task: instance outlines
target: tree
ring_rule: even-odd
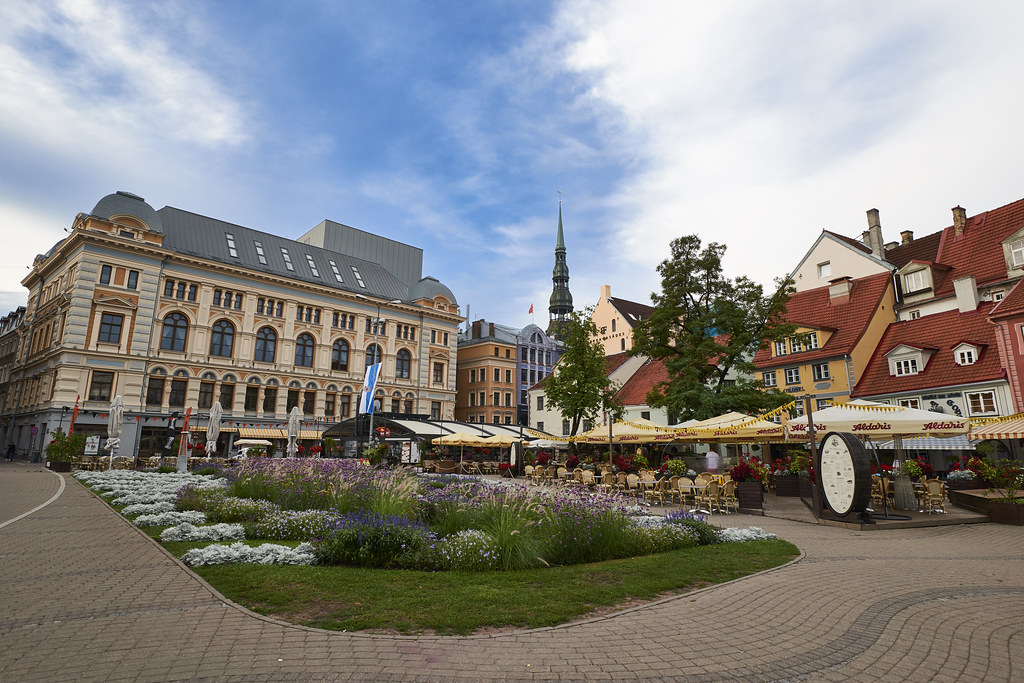
[[[603,347],[597,341],[598,334],[596,326],[591,319],[592,308],[572,313],[567,320],[562,337],[564,349],[552,374],[545,380],[544,389],[548,404],[562,413],[571,423],[570,434],[575,435],[583,419],[595,421],[599,411],[606,410],[617,416],[623,411],[614,398],[618,388],[607,376]]]
[[[724,276],[721,263],[726,247],[713,241],[704,248],[696,234],[675,239],[671,244],[671,256],[657,267],[662,279],[662,292],[652,294],[654,313],[634,328],[631,353],[664,360],[668,374],[668,380],[655,386],[647,398],[650,405],[663,407],[683,419],[704,419],[730,411],[753,412],[772,409],[792,400],[779,390],[765,391],[762,382],[754,377],[753,356],[761,346],[793,335],[796,328],[785,321],[786,304],[793,289],[790,279],[776,279],[774,291],[766,295],[761,285],[743,276],[733,279]]]

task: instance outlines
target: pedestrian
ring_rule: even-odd
[[[9,441],[6,454],[7,456],[7,461],[13,462],[16,452],[16,447],[14,441]]]
[[[706,468],[709,473],[713,474],[717,474],[718,472],[720,461],[719,455],[713,450],[709,450],[706,457]]]

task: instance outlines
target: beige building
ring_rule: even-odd
[[[455,419],[459,421],[498,424],[515,424],[517,415],[517,336],[499,325],[481,319],[472,323],[468,331],[459,339],[457,354],[458,375]]]
[[[605,356],[630,350],[633,345],[633,330],[639,321],[650,316],[654,309],[647,305],[611,296],[611,285],[602,285],[600,298],[594,308],[591,318],[598,330],[597,340],[602,344]]]
[[[137,444],[141,456],[156,451],[172,414],[191,408],[200,426],[214,401],[222,403],[227,439],[251,430],[280,428],[292,406],[299,406],[311,428],[355,415],[367,363],[382,357],[384,365],[376,393],[380,411],[451,418],[454,412],[456,335],[461,318],[454,294],[434,278],[421,276],[422,250],[326,220],[297,241],[169,207],[156,211],[140,197],[121,192],[102,198],[91,213],[75,217],[68,237],[37,258],[23,284],[30,290],[25,321],[21,328],[25,342],[4,407],[6,438],[16,440],[20,453],[38,454],[49,431],[67,425],[69,409],[79,402],[78,432],[106,433],[106,412],[113,397],[121,395],[126,406],[122,443]]]

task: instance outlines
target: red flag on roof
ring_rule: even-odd
[[[528,312],[529,314],[533,314],[534,310],[534,306],[531,302],[531,305]]]

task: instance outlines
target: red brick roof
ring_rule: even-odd
[[[933,264],[936,260],[942,235],[942,230],[928,235],[917,238],[907,244],[899,244],[885,251],[885,259],[898,269],[912,261],[921,261]]]
[[[815,329],[835,329],[829,340],[814,350],[772,357],[772,348],[763,348],[755,354],[754,362],[758,368],[769,368],[844,355],[850,353],[864,334],[871,319],[879,307],[891,282],[890,273],[882,273],[853,280],[848,303],[834,304],[830,302],[829,286],[794,293],[788,302],[786,320],[801,327]]]
[[[1021,312],[1024,308],[1024,279],[1016,283],[1010,291],[992,310],[990,315],[994,318]]]
[[[852,393],[853,398],[913,391],[1001,379],[1003,375],[996,344],[994,326],[990,323],[988,314],[992,308],[991,302],[984,302],[974,311],[964,314],[954,310],[890,324]],[[925,366],[915,375],[894,376],[890,374],[888,362],[884,355],[900,345],[936,348]],[[961,366],[955,362],[953,349],[967,338],[982,346],[975,364]]]
[[[652,390],[655,385],[668,380],[668,373],[663,359],[651,359],[639,368],[622,386],[617,392],[616,397],[622,406],[647,405],[647,394]]]
[[[935,261],[951,268],[947,275],[936,283],[935,296],[948,296],[954,293],[953,280],[973,274],[979,286],[1000,282],[1007,279],[1007,270],[1001,242],[1024,226],[1024,198],[1005,206],[968,218],[964,232],[961,236],[956,236],[953,226],[945,228],[942,232],[941,242]]]

